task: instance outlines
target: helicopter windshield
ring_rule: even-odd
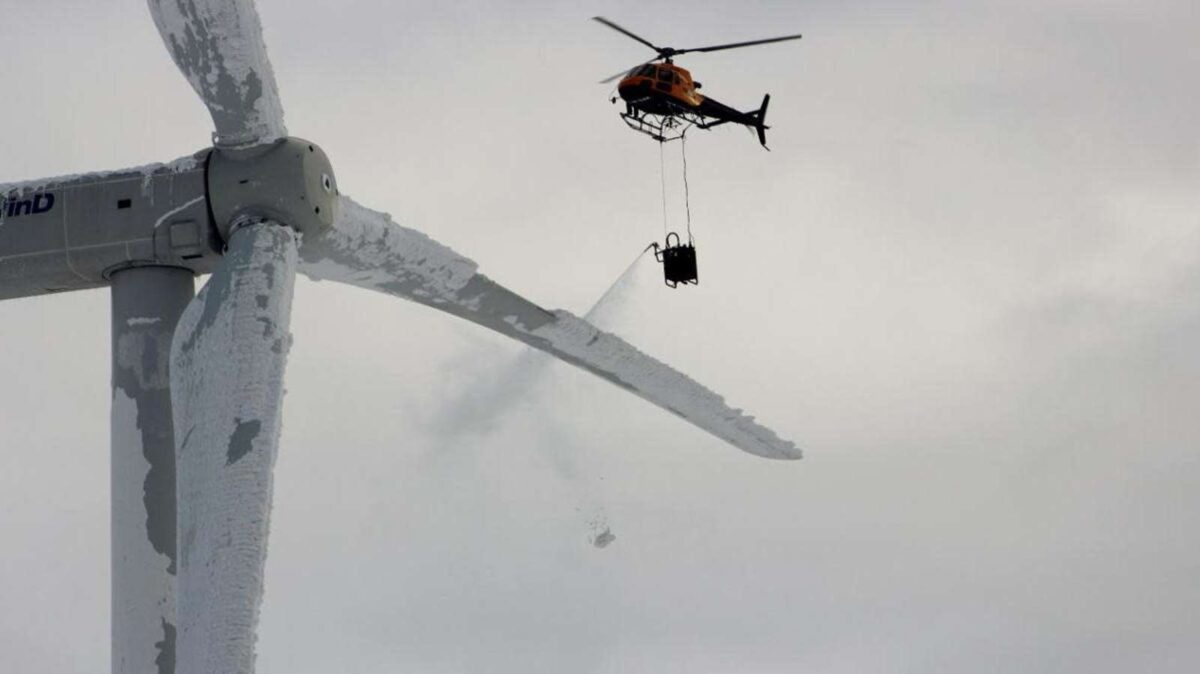
[[[652,65],[643,65],[632,74],[639,76],[654,77],[655,73],[655,67]]]

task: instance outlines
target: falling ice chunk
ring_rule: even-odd
[[[612,534],[610,529],[606,528],[603,531],[592,539],[592,543],[596,548],[601,549],[606,547],[616,539],[615,535]]]

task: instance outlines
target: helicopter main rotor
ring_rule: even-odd
[[[641,43],[657,52],[657,56],[634,67],[635,68],[660,60],[671,63],[673,57],[686,53],[699,52],[708,52],[752,46],[802,38],[800,34],[764,39],[694,48],[677,49],[672,47],[660,47],[623,27],[603,17],[595,16],[594,20]],[[624,70],[613,76],[601,81],[602,84],[608,83],[622,76],[634,68]]]

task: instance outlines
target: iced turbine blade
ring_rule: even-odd
[[[255,632],[261,602],[272,489],[272,472],[278,445],[285,364],[290,345],[289,322],[297,258],[297,242],[293,230],[269,223],[240,228],[233,234],[224,261],[182,316],[172,344],[171,383],[177,446],[178,532],[179,547],[177,660],[179,673],[253,672]]]
[[[796,446],[725,403],[724,399],[681,373],[643,353],[616,336],[604,332],[566,311],[547,311],[477,273],[477,264],[418,232],[395,224],[388,215],[368,210],[343,196],[333,228],[318,236],[306,237],[300,252],[301,271],[314,279],[339,281],[412,300],[482,325],[590,372],[629,391],[751,454],[774,459],[797,459],[802,455]]]
[[[267,55],[260,19],[253,0],[146,0],[153,19],[174,61],[207,106],[215,124],[215,141],[218,146],[233,147],[266,144],[287,135],[274,72]]]

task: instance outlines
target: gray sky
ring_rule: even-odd
[[[1191,528],[1200,516],[1200,354],[1200,139],[1197,135],[1200,12],[1193,1],[745,2],[455,3],[435,10],[379,1],[259,0],[291,133],[323,144],[347,193],[477,260],[488,275],[546,305],[584,312],[662,227],[657,147],[623,127],[598,80],[652,55],[642,46],[587,20],[600,13],[660,43],[683,47],[803,32],[800,43],[680,58],[712,97],[748,109],[771,91],[769,155],[740,128],[695,134],[687,147],[702,286],[668,292],[649,263],[605,316],[607,327],[713,388],[807,450],[805,461],[785,465],[745,455],[607,384],[561,365],[550,368],[482,434],[447,431],[447,411],[509,370],[519,346],[418,306],[336,285],[298,281],[259,662],[261,672],[1193,672],[1200,663],[1200,549]],[[0,671],[94,672],[108,660],[108,293],[98,291],[0,303]],[[5,20],[6,103],[0,107],[0,182],[167,160],[205,146],[212,123],[164,51],[142,2],[0,0]],[[602,551],[588,546],[582,503],[602,502],[618,541]],[[681,224],[678,147],[667,148],[672,226]]]

